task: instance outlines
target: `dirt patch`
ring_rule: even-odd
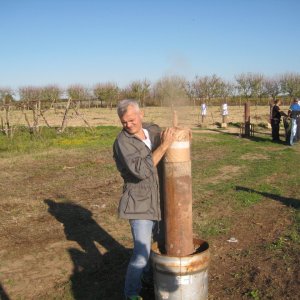
[[[218,169],[218,174],[215,176],[207,178],[202,180],[203,183],[208,183],[217,184],[222,181],[225,181],[241,174],[242,172],[242,168],[241,166],[227,165],[228,166],[224,166]]]
[[[52,294],[56,289],[64,300],[66,286],[80,279],[82,274],[90,276],[96,272],[97,277],[90,284],[87,278],[82,287],[86,294],[91,285],[98,282],[99,270],[103,270],[106,274],[110,269],[105,270],[105,264],[111,268],[110,259],[118,263],[114,266],[125,272],[121,265],[128,260],[129,232],[128,223],[117,219],[116,210],[122,183],[121,178],[102,167],[108,162],[112,165],[112,158],[102,154],[90,153],[90,158],[83,157],[81,152],[66,151],[54,156],[50,153],[39,154],[39,158],[27,156],[18,160],[18,164],[12,164],[12,160],[7,159],[0,164],[7,172],[1,173],[0,190],[1,195],[0,212],[1,223],[0,248],[0,281],[10,299],[52,299]],[[97,166],[86,176],[86,166],[91,164]],[[74,293],[80,293],[79,288],[70,289]],[[66,165],[73,168],[65,168]],[[121,276],[118,280],[123,281]]]
[[[271,158],[269,156],[258,153],[254,154],[252,153],[250,154],[248,153],[243,155],[242,154],[241,159],[246,160],[267,160]]]
[[[213,178],[212,181],[213,182],[218,182],[218,180],[226,180],[232,178],[232,177],[237,175],[241,173],[241,169],[243,169],[239,166],[223,166],[223,167],[219,169],[219,175]]]
[[[289,210],[286,206],[271,200],[266,200],[256,206],[254,211],[252,207],[235,215],[235,222],[227,236],[222,239],[212,241],[212,259],[210,271],[211,276],[210,287],[214,292],[208,299],[298,299],[299,293],[295,285],[299,280],[299,258],[295,253],[296,249],[288,249],[289,241],[281,238],[285,230],[289,227],[292,222],[290,217]],[[280,273],[285,278],[280,278]]]
[[[99,153],[92,149],[87,152],[76,150],[54,151],[50,150],[36,155],[27,155],[1,160],[0,185],[0,286],[0,296],[6,294],[7,299],[74,299],[78,300],[93,299],[121,299],[125,273],[132,246],[129,223],[117,218],[117,208],[123,182],[113,166],[112,157],[110,151]],[[230,227],[228,233],[210,238],[209,243],[212,256],[209,274],[209,299],[299,299],[299,246],[289,247],[291,242],[285,235],[293,221],[290,205],[292,201],[269,195],[265,193],[262,201],[248,208],[237,210],[224,206],[221,196],[213,210],[207,211],[195,208],[193,212],[201,221],[211,212],[210,218],[230,217]],[[220,167],[218,176],[211,177],[210,181],[217,183],[240,176],[244,171],[241,167],[230,165]],[[245,155],[241,159],[269,159],[258,154],[253,157]],[[200,195],[198,201],[212,196],[207,190],[207,194]],[[235,238],[236,242],[229,242],[231,238]]]

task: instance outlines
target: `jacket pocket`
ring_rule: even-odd
[[[140,189],[133,189],[129,192],[129,196],[127,204],[125,211],[125,213],[138,214],[142,213],[146,213],[149,211],[151,204],[151,199],[152,197],[150,188],[142,188],[144,189],[138,188]]]

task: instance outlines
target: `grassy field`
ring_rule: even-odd
[[[113,126],[98,126],[92,131],[82,128],[68,128],[64,134],[57,135],[54,129],[43,128],[40,136],[30,135],[26,129],[18,130],[12,140],[0,135],[0,286],[3,299],[114,299],[121,300],[124,276],[132,245],[128,223],[117,218],[117,207],[122,188],[122,181],[115,167],[112,157],[112,143],[120,128]],[[234,130],[223,130],[212,128],[204,130],[195,126],[193,130],[192,151],[193,201],[193,221],[194,235],[208,241],[212,257],[209,274],[209,299],[299,299],[300,202],[299,191],[300,168],[297,163],[300,159],[300,143],[293,147],[271,143],[269,131],[256,132],[252,139],[240,138]]]
[[[68,126],[85,126],[83,118],[86,119],[91,126],[119,126],[119,121],[115,109],[111,110],[110,108],[92,108],[90,109],[80,109],[78,115],[71,109],[68,114]],[[172,126],[172,109],[168,107],[144,107],[145,117],[146,122],[155,122],[163,127]],[[179,124],[182,126],[191,128],[199,125],[200,121],[199,117],[200,109],[198,106],[186,106],[184,107],[174,107],[178,114]],[[256,124],[264,124],[266,125],[269,119],[269,106],[250,106],[251,119],[251,123]],[[205,127],[212,127],[217,123],[221,123],[222,119],[220,107],[216,106],[208,106],[207,115],[205,121]],[[43,113],[50,126],[61,126],[64,114],[64,109],[51,109]],[[229,106],[229,114],[227,118],[227,123],[239,123],[244,122],[244,105],[239,106]],[[20,110],[10,111],[9,119],[12,126],[19,125],[27,125],[24,115]],[[33,123],[33,118],[32,111],[26,111],[27,118],[32,125]],[[40,125],[44,127],[46,123],[42,117],[40,117]],[[0,115],[5,121],[5,112],[0,110]],[[287,112],[288,108],[287,106],[281,106],[282,110]]]

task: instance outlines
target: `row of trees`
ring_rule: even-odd
[[[83,102],[85,106],[112,106],[116,104],[119,99],[130,98],[138,100],[142,106],[158,105],[163,106],[169,105],[194,104],[198,101],[205,102],[208,104],[219,104],[220,101],[230,103],[244,100],[253,102],[256,104],[264,104],[268,103],[270,99],[274,99],[280,96],[289,97],[300,97],[300,74],[296,73],[287,73],[274,77],[270,78],[258,73],[243,73],[236,76],[234,82],[229,82],[216,75],[208,76],[196,76],[194,80],[189,81],[182,77],[178,76],[171,76],[162,78],[153,84],[146,79],[134,81],[125,88],[119,88],[117,84],[109,82],[107,83],[98,83],[91,90],[80,84],[69,86],[65,91],[56,85],[52,85],[41,87],[28,86],[19,88],[18,91],[13,91],[9,88],[0,88],[0,100],[2,104],[9,104],[24,105],[24,103],[29,103],[41,101],[43,106],[49,106],[68,98],[72,98],[74,101]],[[14,97],[18,92],[20,100],[16,101]]]

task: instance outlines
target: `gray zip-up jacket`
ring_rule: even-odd
[[[118,209],[119,217],[127,219],[134,219],[157,220],[161,219],[159,184],[157,170],[153,163],[151,150],[145,145],[145,143],[135,136],[130,134],[123,129],[119,134],[116,139],[113,146],[113,156],[115,160],[117,168],[124,180],[123,193],[120,200]],[[159,144],[159,128],[157,125],[143,126],[143,128],[147,129],[153,146],[152,151],[156,149]]]

